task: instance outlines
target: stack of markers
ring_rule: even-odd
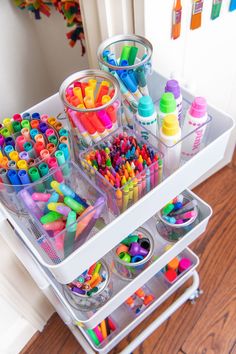
[[[121,129],[109,139],[105,140],[101,146],[98,144],[93,148],[81,154],[81,160],[87,162],[83,164],[85,168],[91,166],[102,176],[101,189],[107,188],[108,197],[111,205],[116,198],[116,204],[120,211],[125,211],[128,207],[134,203],[158,184],[162,179],[162,157],[155,151],[142,142],[139,142],[130,129]],[[104,182],[106,182],[104,188]]]
[[[124,262],[129,263],[136,263],[140,262],[144,259],[146,258],[150,251],[150,242],[148,238],[144,237],[143,236],[140,232],[137,232],[137,234],[131,234],[121,242],[121,244],[117,247],[116,252],[117,256]]]
[[[3,184],[9,185],[13,185],[16,192],[20,190],[18,186],[32,183],[38,180],[48,174],[50,168],[55,168],[63,164],[70,159],[70,149],[68,135],[68,131],[62,127],[62,124],[53,117],[49,117],[45,114],[41,116],[38,112],[31,115],[27,112],[22,115],[16,114],[11,118],[4,118],[0,131],[0,177]]]
[[[139,314],[144,310],[154,301],[155,297],[146,286],[142,288],[138,289],[135,293],[126,300],[125,303],[135,314],[135,315]]]
[[[88,202],[82,198],[72,189],[64,183],[59,183],[50,175],[44,182],[38,184],[33,187],[29,187],[20,191],[19,195],[29,211],[40,223],[42,229],[47,231],[47,235],[51,238],[51,243],[54,242],[54,251],[51,246],[40,244],[44,250],[53,261],[60,261],[58,255],[60,250],[64,254],[64,258],[71,254],[83,242],[93,228],[103,209],[104,205],[104,197],[99,197],[93,206],[88,204]],[[61,169],[56,169],[54,175],[57,180],[64,179]]]
[[[78,277],[72,282],[68,284],[67,285],[67,286],[75,295],[88,297],[92,297],[104,287],[107,281],[107,274],[101,262],[94,263],[91,267]]]
[[[111,318],[110,316],[106,318],[99,324],[99,325],[92,329],[87,329],[87,332],[90,337],[95,345],[98,346],[113,332],[116,330],[116,326],[114,322]]]
[[[161,210],[161,214],[162,218],[163,219],[167,222],[174,225],[183,225],[184,227],[184,224],[191,221],[191,219],[194,221],[197,215],[197,211],[196,207],[197,205],[197,201],[195,200],[184,202],[184,197],[183,195],[179,195],[170,202]]]
[[[186,271],[192,266],[192,263],[190,259],[179,256],[171,260],[162,271],[167,281],[171,283],[178,279],[176,278]]]
[[[131,66],[135,64],[138,52],[138,48],[135,46],[131,46],[125,45],[122,49],[121,54],[119,59],[117,59],[114,53],[109,50],[105,50],[103,53],[103,60],[109,64],[115,66],[120,67],[116,70],[114,69],[110,69],[112,75],[116,77],[120,84],[120,88],[124,103],[124,111],[128,124],[130,124],[132,120],[132,113],[136,111],[137,109],[138,102],[141,97],[149,95],[146,78],[147,74],[150,70],[150,61],[148,64],[140,65],[135,69],[125,69],[126,66]],[[146,58],[147,54],[144,54],[141,61]]]
[[[103,109],[102,106],[109,103],[115,94],[115,88],[110,86],[111,84],[107,81],[103,81],[98,85],[96,79],[88,79],[88,82],[75,81],[72,85],[66,88],[65,97],[69,104],[75,108],[84,109],[85,112],[79,112],[68,108],[67,111],[72,126],[76,129],[87,145],[91,145],[97,142],[118,128],[118,111],[120,104],[118,100]],[[98,108],[102,108],[95,111],[86,111],[93,108]]]

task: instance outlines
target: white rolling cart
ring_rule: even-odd
[[[202,234],[205,230],[212,213],[211,207],[189,190],[184,192],[198,201],[199,213],[198,223],[168,250],[164,253],[160,251],[168,243],[157,233],[155,215],[166,203],[184,190],[202,176],[224,157],[224,154],[233,125],[233,121],[229,116],[209,105],[208,110],[212,120],[204,148],[196,155],[181,165],[178,170],[104,228],[62,262],[57,264],[49,264],[42,254],[38,254],[32,245],[30,233],[21,216],[11,213],[2,204],[0,210],[0,223],[1,233],[11,248],[27,269],[67,326],[87,353],[108,353],[139,324],[190,278],[192,278],[192,285],[173,303],[132,341],[121,353],[130,353],[153,332],[186,301],[193,300],[199,296],[199,277],[196,268],[199,262],[198,257],[188,248],[189,244]],[[112,272],[113,290],[111,298],[100,308],[93,313],[82,312],[72,306],[66,297],[62,285],[70,282],[96,261],[103,257],[109,260],[109,253],[122,239],[142,225],[151,232],[155,240],[154,249],[155,260],[139,275],[131,281],[125,281]],[[172,284],[167,284],[159,271],[172,259],[180,253],[191,259],[192,267]],[[143,285],[147,286],[155,296],[155,300],[142,312],[137,317],[125,308],[124,301]],[[85,329],[92,328],[101,322],[101,321],[110,314],[117,325],[117,329],[96,348],[92,342]],[[26,111],[44,113],[57,116],[64,110],[58,93]],[[153,98],[158,100],[158,93],[162,92],[166,79],[155,73],[150,84]],[[193,97],[189,92],[182,90],[183,96],[186,101],[192,101]]]

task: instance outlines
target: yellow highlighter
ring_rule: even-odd
[[[97,81],[96,79],[95,79],[89,79],[88,82],[89,86],[91,86],[95,92],[96,89]]]
[[[17,151],[13,151],[9,153],[9,158],[14,161],[17,162],[19,161],[19,156]]]
[[[24,160],[19,160],[17,163],[17,167],[21,170],[26,170],[27,171],[28,170],[28,166],[26,161]]]
[[[74,95],[79,99],[80,103],[84,102],[83,101],[82,91],[80,87],[74,87],[73,90]]]

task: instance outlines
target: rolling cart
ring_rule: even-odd
[[[211,124],[204,147],[199,153],[181,164],[180,168],[99,232],[63,261],[53,265],[46,262],[37,252],[29,241],[29,231],[25,225],[23,217],[12,213],[1,204],[0,209],[0,227],[2,236],[27,269],[39,287],[49,300],[59,315],[74,335],[86,353],[108,353],[137,326],[189,279],[192,278],[192,285],[158,317],[135,338],[121,353],[126,354],[130,353],[138,346],[184,303],[189,300],[193,301],[200,295],[199,284],[199,276],[196,270],[200,259],[187,247],[204,232],[212,213],[211,207],[196,195],[186,188],[202,176],[223,158],[229,137],[234,125],[232,118],[212,106],[208,106],[208,112],[212,119]],[[142,225],[154,236],[154,261],[134,279],[130,281],[123,280],[117,275],[112,273],[113,287],[112,296],[103,306],[92,313],[81,312],[70,304],[63,290],[63,285],[73,280],[93,263],[104,257],[109,257],[109,252],[130,233]],[[157,220],[156,213],[170,200],[184,191],[190,198],[197,199],[199,211],[198,223],[165,252],[160,252],[168,242],[159,235],[156,226]],[[139,288],[145,285],[151,290],[155,297],[154,301],[143,311],[137,316],[126,309],[125,300]],[[162,275],[161,270],[166,264],[179,254],[189,258],[192,264],[191,268],[181,276],[173,283],[167,283]],[[98,347],[94,345],[87,333],[86,328],[95,328],[106,316],[111,316],[116,324],[116,330],[103,341]],[[56,94],[26,111],[59,116],[64,110],[58,94]],[[162,92],[166,79],[155,72],[150,83],[153,100],[159,100],[158,93]],[[193,96],[184,89],[182,92],[185,102],[192,102]]]

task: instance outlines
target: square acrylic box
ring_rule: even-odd
[[[118,215],[134,204],[162,181],[163,157],[162,153],[156,148],[149,144],[132,130],[127,127],[121,127],[105,138],[99,143],[90,148],[85,151],[80,153],[80,161],[85,171],[94,182],[107,196],[108,202],[108,206],[114,215]]]
[[[110,221],[107,210],[106,196],[94,185],[77,165],[72,161],[58,168],[54,169],[44,178],[24,189],[18,193],[18,197],[21,201],[23,207],[28,214],[28,219],[24,218],[25,227],[28,229],[25,242],[41,263],[59,264],[68,257]]]

